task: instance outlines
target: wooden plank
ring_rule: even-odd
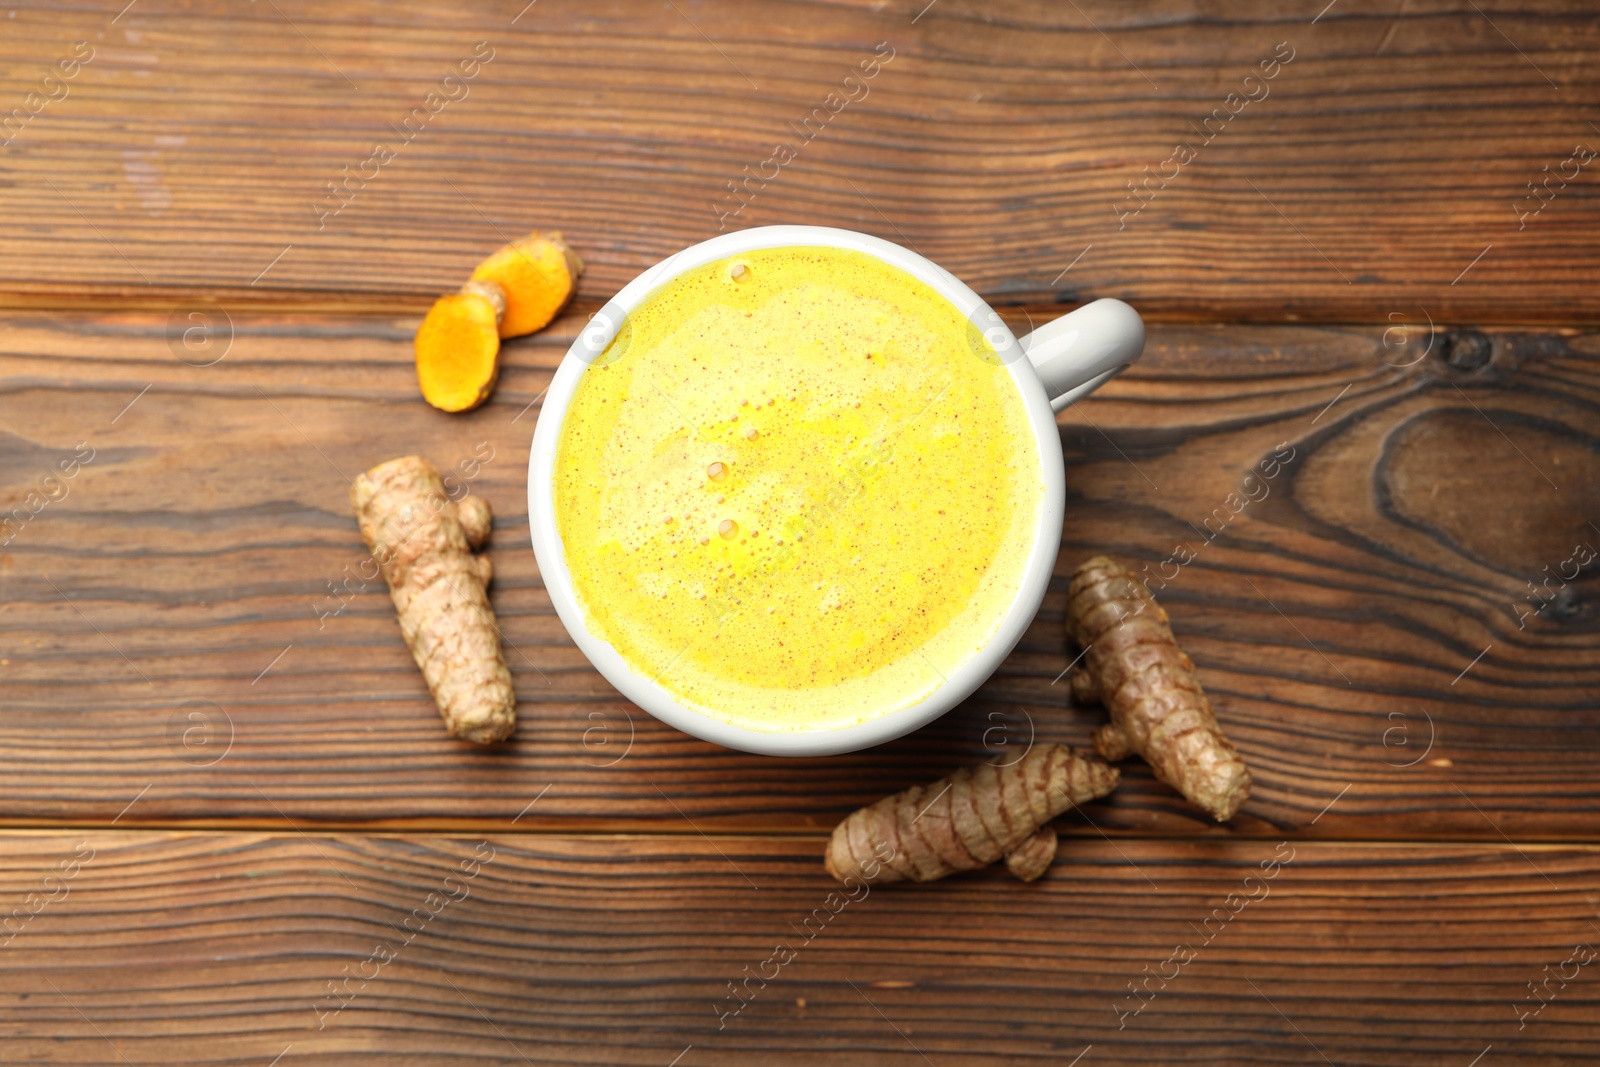
[[[1600,689],[1595,566],[1543,588],[1549,607],[1533,617],[1527,582],[1562,571],[1577,542],[1600,546],[1592,505],[1599,487],[1597,337],[1579,333],[1381,334],[1376,328],[1156,328],[1142,366],[1061,419],[1071,497],[1056,578],[1035,624],[993,680],[958,710],[916,735],[869,752],[828,759],[778,760],[729,752],[678,735],[620,699],[579,654],[553,613],[528,546],[524,474],[538,395],[581,320],[569,316],[542,337],[514,343],[494,401],[464,418],[442,415],[417,399],[408,340],[415,320],[235,317],[231,347],[215,366],[185,366],[168,350],[166,317],[132,314],[10,316],[0,322],[0,510],[11,511],[81,444],[94,456],[0,552],[0,814],[8,825],[285,825],[503,828],[540,795],[523,825],[568,829],[816,831],[882,794],[980,760],[1010,761],[1030,739],[1085,744],[1104,712],[1072,706],[1060,676],[1072,659],[1061,626],[1067,575],[1088,554],[1111,550],[1158,572],[1180,544],[1197,553],[1160,594],[1228,729],[1256,773],[1256,793],[1228,832],[1210,826],[1133,760],[1123,786],[1072,832],[1275,835],[1289,828],[1337,837],[1592,838],[1597,823],[1592,751]],[[494,600],[522,701],[515,743],[485,751],[448,740],[405,648],[382,585],[342,584],[366,556],[347,504],[348,477],[381,460],[415,451],[455,469],[497,509]],[[1286,441],[1295,456],[1269,479],[1257,466]]]
[[[1376,0],[1235,5],[1221,18],[1176,0],[1130,9],[1109,3],[952,0],[849,5],[763,1],[730,6],[557,0],[525,5],[286,3],[246,7],[198,0],[179,5],[61,3],[13,12],[0,45],[0,116],[9,117],[0,194],[0,299],[9,305],[170,308],[201,292],[244,306],[417,310],[510,233],[561,227],[592,266],[581,299],[594,307],[645,266],[724,227],[803,222],[863,229],[918,247],[998,302],[1048,304],[1116,294],[1165,319],[1375,321],[1422,307],[1441,322],[1595,322],[1600,204],[1592,186],[1597,38],[1588,4],[1557,1],[1415,9]],[[844,81],[882,45],[892,57],[864,81]],[[47,74],[91,49],[70,80],[44,83]]]
[[[1469,1064],[1492,1046],[1492,1063],[1588,1064],[1600,1014],[1592,893],[1600,862],[1592,846],[1401,845],[1256,841],[1074,841],[1042,882],[1024,886],[997,869],[927,887],[854,890],[850,901],[820,869],[820,839],[345,836],[93,832],[0,835],[0,903],[23,910],[0,957],[0,1028],[8,1061],[38,1063],[343,1063],[360,1054],[402,1063],[827,1064],[1167,1063]]]

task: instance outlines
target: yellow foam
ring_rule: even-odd
[[[980,334],[936,291],[870,255],[820,246],[754,251],[688,271],[642,301],[610,348],[581,378],[561,429],[554,478],[556,510],[569,571],[592,630],[681,701],[729,723],[769,731],[843,728],[918,702],[993,635],[1020,582],[1042,493],[1037,450],[1017,388]]]

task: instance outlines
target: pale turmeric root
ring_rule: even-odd
[[[478,266],[460,292],[441,297],[430,310],[414,338],[419,387],[428,403],[449,413],[471,410],[487,400],[498,380],[500,341],[544,328],[570,299],[583,268],[582,261],[567,246],[559,233],[534,233],[500,249]]]
[[[953,873],[981,868],[1006,855],[1010,870],[1026,881],[1039,877],[1053,859],[1056,841],[1054,831],[1040,828],[1067,809],[1109,794],[1120,779],[1117,769],[1058,744],[1036,746],[1014,764],[998,767],[988,763],[960,770],[928,786],[915,786],[854,812],[834,829],[825,858],[825,869],[840,882],[850,877],[871,885],[908,880],[928,882]]]
[[[1005,857],[1005,865],[1008,871],[1024,882],[1035,881],[1045,873],[1055,858],[1058,846],[1058,838],[1054,827],[1046,825]]]
[[[356,478],[350,493],[363,536],[389,587],[404,638],[452,735],[482,745],[507,738],[515,729],[515,696],[486,589],[493,573],[488,557],[472,554],[487,539],[492,519],[486,502],[472,495],[455,504],[447,498],[438,470],[424,458],[411,456],[384,462]]]
[[[1079,702],[1104,702],[1112,720],[1095,734],[1096,749],[1108,761],[1117,762],[1136,752],[1149,763],[1160,780],[1179,790],[1189,802],[1221,822],[1231,818],[1250,794],[1251,774],[1224,734],[1199,683],[1191,660],[1178,648],[1165,612],[1131,570],[1106,556],[1093,557],[1076,570],[1069,589],[1067,632],[1085,650],[1083,666],[1072,678],[1072,694]]]

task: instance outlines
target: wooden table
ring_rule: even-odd
[[[1579,4],[1036,2],[513,0],[503,5],[115,1],[24,7],[0,15],[0,205],[0,506],[12,513],[0,576],[0,1062],[87,1064],[1233,1064],[1593,1064],[1599,1023],[1600,575],[1583,550],[1600,546],[1600,197],[1599,22]],[[1025,640],[978,696],[914,737],[847,757],[787,761],[723,751],[670,730],[622,700],[585,662],[553,613],[528,546],[524,470],[542,389],[585,317],[647,264],[724,228],[781,222],[855,227],[917,248],[975,286],[1021,331],[1091,297],[1125,297],[1152,323],[1145,361],[1059,421],[1070,495],[1056,580]],[[1232,825],[1212,826],[1133,760],[1117,793],[1061,820],[1063,852],[1045,881],[1021,886],[999,868],[925,887],[882,889],[810,926],[834,886],[819,864],[826,832],[856,805],[1035,740],[1084,744],[1103,712],[1074,706],[1063,682],[1065,576],[1094,551],[1158,566],[1181,546],[1195,553],[1161,596],[1257,786]],[[522,702],[516,740],[485,751],[446,738],[381,587],[350,576],[365,554],[346,497],[354,473],[412,451],[464,472],[497,512],[494,601]],[[418,399],[409,341],[423,308],[504,238],[561,228],[591,266],[571,311],[541,335],[511,343],[497,394],[472,415],[446,416]],[[1295,455],[1261,498],[1238,505],[1245,472],[1281,446]],[[777,975],[729,991],[782,943],[796,955]]]

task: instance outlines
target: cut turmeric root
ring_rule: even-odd
[[[533,332],[546,326],[569,300],[584,266],[558,233],[533,233],[500,249],[478,266],[461,290],[436,300],[415,336],[415,352],[419,385],[426,402],[449,413],[473,410],[489,398],[498,379],[500,340]]]
[[[1104,702],[1112,720],[1095,734],[1096,748],[1107,761],[1117,762],[1136,752],[1148,762],[1160,780],[1179,790],[1189,802],[1221,822],[1230,819],[1250,794],[1251,774],[1224,734],[1199,683],[1191,660],[1178,648],[1165,611],[1129,568],[1103,555],[1084,562],[1074,574],[1069,591],[1067,626],[1070,636],[1085,650],[1083,667],[1072,677],[1072,693],[1079,702]]]
[[[506,295],[506,309],[499,325],[499,336],[503,339],[525,335],[547,326],[570,298],[584,267],[582,261],[566,244],[560,232],[533,233],[503,247],[481,263],[471,276],[474,281],[488,281],[500,285]]]
[[[1045,824],[1069,808],[1109,794],[1119,781],[1118,770],[1057,743],[1033,748],[1014,764],[997,767],[989,763],[963,769],[926,787],[915,786],[854,812],[834,829],[825,858],[826,871],[841,882],[850,877],[869,884],[934,880],[952,873],[979,869],[1006,855],[1008,869],[1027,882],[1041,876],[1055,856],[1056,837]]]
[[[489,397],[498,379],[500,339],[496,326],[505,309],[504,291],[472,283],[461,291],[437,299],[415,336],[417,375],[422,394],[430,405],[450,413],[474,409]]]
[[[384,463],[357,477],[350,493],[363,536],[389,587],[404,638],[452,735],[481,745],[505,739],[515,729],[515,694],[486,590],[492,574],[489,558],[472,554],[489,535],[491,516],[486,502],[472,495],[455,504],[447,498],[438,470],[424,458],[409,456]]]

